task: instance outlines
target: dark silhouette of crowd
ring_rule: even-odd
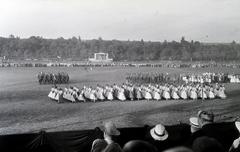
[[[207,111],[202,111],[200,110],[196,116],[189,119],[189,124],[183,124],[183,123],[173,126],[165,126],[160,123],[154,126],[150,126],[146,125],[141,130],[137,130],[137,128],[134,128],[135,130],[128,129],[128,131],[124,130],[118,130],[115,124],[111,121],[107,122],[100,128],[103,133],[103,139],[95,139],[92,144],[91,152],[240,152],[240,121],[238,120],[231,122],[224,122],[220,123],[214,121],[214,113]]]

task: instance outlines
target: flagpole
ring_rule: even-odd
[[[201,83],[202,95],[202,103],[204,99],[203,92],[203,79],[201,77]]]

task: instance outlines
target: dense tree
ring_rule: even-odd
[[[145,41],[142,39],[139,41],[133,41],[105,40],[100,37],[98,39],[88,40],[82,40],[80,36],[67,39],[61,37],[56,39],[45,39],[36,35],[26,39],[22,39],[11,34],[8,38],[0,37],[0,56],[5,56],[11,59],[22,59],[33,58],[31,59],[54,58],[61,57],[62,59],[85,60],[97,52],[107,52],[111,58],[112,58],[116,61],[132,61],[155,60],[192,60],[240,60],[240,44],[235,41],[228,43],[211,44],[201,43],[197,41],[187,41],[183,36],[179,42],[175,41],[169,42],[165,40],[164,42],[157,42]]]

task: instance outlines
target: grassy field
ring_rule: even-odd
[[[52,86],[50,85],[39,85],[37,81],[37,74],[41,71],[48,71],[53,72],[64,71],[68,73],[70,77],[70,85],[78,86],[80,89],[83,85],[90,86],[95,86],[98,84],[111,84],[115,83],[119,84],[125,82],[126,73],[131,72],[160,72],[177,73],[218,72],[240,73],[240,69],[220,68],[188,69],[157,68],[111,67],[93,68],[93,71],[87,71],[83,68],[63,67],[54,67],[50,68],[0,68],[0,134],[8,134],[30,132],[36,132],[42,129],[49,131],[76,130],[79,129],[91,129],[102,124],[105,121],[112,120],[120,127],[125,127],[142,126],[146,124],[152,125],[160,122],[167,125],[179,123],[179,121],[188,123],[188,118],[195,115],[199,109],[212,110],[216,115],[216,121],[225,121],[232,120],[240,114],[240,84],[226,84],[228,98],[224,100],[219,99],[202,101],[201,100],[193,101],[189,100],[185,101],[180,100],[158,101],[134,101],[120,102],[116,101],[112,102],[84,103],[66,103],[58,104],[48,99],[47,96]],[[68,87],[68,85],[61,85],[61,87]]]

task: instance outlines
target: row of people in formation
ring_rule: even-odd
[[[224,73],[218,73],[208,72],[196,74],[174,74],[162,73],[158,72],[152,73],[146,72],[148,73],[133,73],[127,74],[126,79],[128,82],[133,83],[163,83],[174,82],[178,83],[182,82],[189,83],[231,83],[236,83],[240,82],[240,75]]]
[[[208,85],[204,85],[196,84],[176,86],[167,84],[163,85],[143,85],[137,86],[129,84],[115,85],[109,86],[111,85],[101,86],[99,85],[95,88],[85,86],[81,89],[74,87],[65,88],[64,90],[56,87],[51,89],[50,94],[49,92],[48,97],[59,102],[63,100],[67,100],[72,102],[83,101],[108,101],[117,100],[121,101],[130,100],[159,100],[163,99],[167,100],[174,99],[176,100],[181,99],[185,100],[190,99],[194,100],[199,99],[213,99],[217,98],[224,99],[226,98],[225,87],[217,85],[215,87]]]
[[[60,84],[64,83],[64,84],[69,82],[69,75],[65,72],[52,73],[48,72],[39,72],[37,76],[39,84]]]
[[[239,83],[240,81],[240,77],[239,75],[231,74],[222,73],[218,73],[204,72],[206,73],[198,74],[191,74],[182,76],[182,80],[186,82],[187,83],[191,82],[206,83]]]
[[[240,83],[240,75],[230,75],[228,76],[230,80],[230,83]]]

